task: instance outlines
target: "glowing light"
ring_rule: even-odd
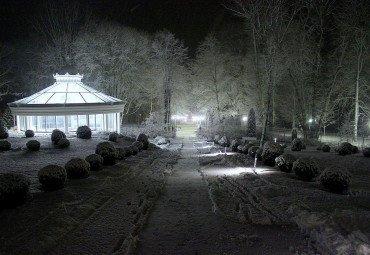
[[[274,138],[274,142],[276,143],[277,142],[277,138]]]
[[[172,120],[181,120],[186,121],[187,117],[185,116],[178,115],[174,115],[170,118],[172,118]]]
[[[313,119],[311,117],[309,120],[309,123],[312,123],[313,121]]]
[[[194,122],[201,121],[202,121],[206,118],[203,116],[193,116],[192,119]]]
[[[243,116],[242,120],[245,122],[249,119],[248,118],[247,116]]]

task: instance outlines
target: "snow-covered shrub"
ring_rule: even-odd
[[[292,169],[295,173],[298,176],[302,179],[306,181],[308,181],[318,176],[319,172],[319,168],[317,164],[314,160],[308,159],[298,159],[293,163],[293,167]]]
[[[7,128],[1,125],[0,126],[0,139],[5,139],[9,137],[8,131]]]
[[[161,136],[157,136],[154,140],[154,144],[160,145],[165,144],[167,144],[169,142],[166,138]]]
[[[138,154],[139,150],[135,145],[131,145],[129,146],[132,151],[132,155],[134,155]]]
[[[133,153],[133,151],[131,147],[129,146],[127,146],[123,148],[125,150],[126,154],[125,155],[126,157],[130,157]]]
[[[113,142],[117,142],[119,136],[118,133],[114,132],[113,132],[109,134],[108,140]]]
[[[284,149],[277,143],[273,142],[266,142],[263,147],[262,158],[263,164],[269,166],[274,166],[275,164],[275,158],[279,156],[284,153]]]
[[[292,141],[292,146],[291,150],[294,151],[301,151],[303,148],[303,144],[301,140],[302,139],[296,138]]]
[[[30,137],[34,137],[35,134],[33,130],[27,130],[25,131],[25,135],[28,139]]]
[[[366,157],[370,157],[370,147],[365,147],[363,150],[363,155]]]
[[[358,147],[353,145],[352,148],[352,154],[360,153],[359,152],[359,151]]]
[[[286,172],[291,172],[293,167],[293,164],[296,159],[293,155],[289,154],[285,154],[278,156],[275,160],[276,164],[281,171]]]
[[[6,151],[11,149],[11,143],[9,141],[5,140],[0,140],[0,151]]]
[[[352,146],[351,144],[347,142],[344,142],[339,145],[338,150],[339,155],[348,155],[352,154]]]
[[[115,160],[117,156],[117,154],[116,150],[113,145],[108,142],[102,142],[98,144],[97,145],[95,151],[96,154],[98,154],[103,157],[104,161],[103,164],[108,165],[113,165],[117,162]]]
[[[237,152],[242,153],[244,153],[243,150],[244,145],[238,145],[237,148]]]
[[[140,141],[136,141],[132,143],[132,145],[137,147],[140,152],[142,150],[144,146],[142,142]]]
[[[67,174],[68,179],[80,179],[85,178],[89,175],[90,169],[90,165],[86,160],[79,158],[73,158],[67,162],[65,166],[65,167]]]
[[[117,153],[116,154],[116,159],[121,160],[123,160],[126,156],[126,150],[123,148],[116,148]]]
[[[344,168],[340,166],[331,166],[329,167],[328,167],[320,174],[319,179],[322,185],[324,186],[331,191],[337,193],[342,193],[347,190],[350,184],[351,180],[351,174]]]
[[[29,191],[30,183],[31,183],[29,178],[25,176],[20,174],[10,173],[0,174],[0,208],[11,208],[19,205],[23,203],[26,199],[27,195]]]
[[[326,145],[321,146],[323,147],[321,148],[323,152],[330,152],[331,149],[330,146],[325,144]]]
[[[291,137],[292,141],[298,137],[297,134],[297,130],[296,129],[292,129],[292,133]]]
[[[255,157],[256,156],[258,161],[262,161],[263,160],[262,157],[263,149],[262,148],[258,148],[255,153]]]
[[[64,185],[67,177],[67,173],[65,169],[63,167],[55,165],[49,165],[40,169],[38,173],[38,177],[39,181],[42,185],[45,190],[56,190],[62,188]]]
[[[86,139],[90,139],[92,134],[90,127],[86,126],[82,126],[78,127],[78,128],[76,132],[77,137],[79,138]]]
[[[93,171],[97,171],[101,169],[102,165],[104,160],[103,157],[97,154],[90,154],[90,155],[85,158],[85,159],[90,165],[90,170]]]
[[[54,145],[57,145],[59,140],[63,138],[66,138],[66,135],[62,131],[58,129],[54,129],[52,132],[51,136],[51,140]]]
[[[287,144],[283,143],[280,143],[280,146],[285,149],[286,147],[287,149]]]
[[[233,152],[237,152],[238,150],[238,146],[242,144],[240,140],[238,139],[233,139],[231,142],[231,148]]]
[[[229,147],[230,145],[229,139],[225,136],[224,136],[219,140],[218,144],[223,147]]]
[[[214,140],[213,140],[215,144],[219,144],[218,143],[220,139],[220,135],[215,135]]]
[[[36,140],[31,140],[26,143],[26,148],[27,146],[28,150],[32,151],[36,151],[40,150],[40,142]]]
[[[143,144],[143,150],[147,150],[149,145],[149,141],[147,136],[144,134],[142,133],[138,135],[137,140],[138,141],[142,142]]]
[[[247,136],[250,137],[256,137],[256,123],[255,112],[253,108],[251,108],[248,115],[247,126]]]
[[[248,155],[254,158],[257,150],[259,149],[259,146],[252,146],[248,148]],[[248,146],[247,144],[246,146]]]
[[[57,145],[58,148],[66,148],[70,146],[70,141],[66,138],[60,138],[62,139],[58,140]]]

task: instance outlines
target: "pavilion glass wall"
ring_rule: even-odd
[[[79,126],[87,125],[94,131],[117,131],[117,126],[119,123],[119,114],[115,113],[110,113],[108,114],[99,114],[79,115],[57,116],[19,116],[19,130],[24,131],[28,129],[34,130],[36,132],[51,132],[52,130],[57,128],[64,131],[66,123],[66,119],[67,117],[68,128],[68,132],[72,132],[76,131]]]

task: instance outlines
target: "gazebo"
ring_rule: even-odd
[[[62,130],[66,133],[73,132],[80,126],[88,126],[94,131],[111,131],[120,132],[120,112],[122,112],[124,101],[104,94],[82,83],[83,74],[72,75],[68,73],[61,75],[57,73],[54,77],[56,83],[30,96],[8,104],[16,120],[18,131],[24,131],[30,129],[36,132],[50,132],[56,128]]]

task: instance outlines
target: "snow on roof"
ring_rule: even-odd
[[[20,105],[37,105],[44,104],[48,105],[55,104],[90,104],[90,103],[94,104],[99,103],[106,104],[121,103],[122,100],[109,96],[90,87],[85,85],[82,81],[83,75],[78,74],[76,75],[71,75],[67,73],[64,75],[60,75],[57,73],[54,77],[55,81],[56,80],[54,84],[30,96],[16,101],[11,104]]]

